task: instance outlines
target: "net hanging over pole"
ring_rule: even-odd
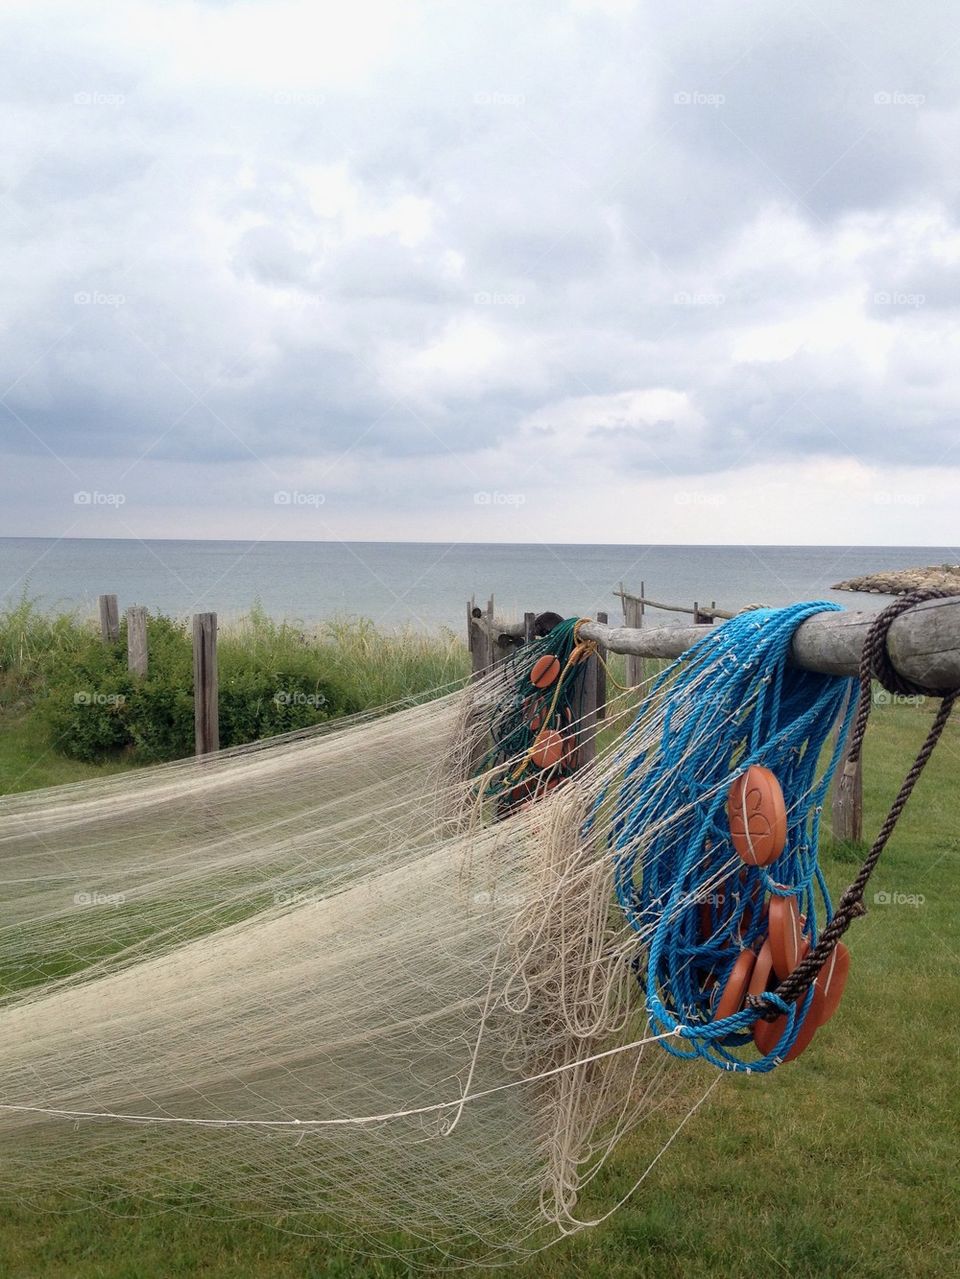
[[[420,705],[160,768],[0,800],[0,1183],[5,1196],[41,1197],[53,1190],[75,1206],[122,1195],[160,1201],[172,1191],[241,1215],[296,1215],[298,1230],[361,1232],[374,1251],[390,1232],[403,1231],[410,1262],[427,1266],[458,1259],[508,1261],[595,1222],[593,1179],[628,1132],[645,1171],[725,1071],[771,1069],[803,1049],[835,1009],[840,976],[822,967],[791,1003],[775,992],[819,940],[834,913],[817,858],[821,804],[846,733],[828,759],[822,750],[852,681],[790,666],[790,638],[803,619],[829,603],[744,613],[712,632],[649,685],[610,698],[604,748],[583,764],[582,669],[593,650],[573,618],[477,681]]]

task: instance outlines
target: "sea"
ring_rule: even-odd
[[[875,571],[957,562],[956,547],[606,545],[175,540],[0,538],[0,611],[11,607],[25,595],[46,611],[95,615],[99,594],[117,594],[121,611],[134,603],[177,618],[209,610],[226,623],[238,620],[256,604],[273,617],[311,624],[336,617],[365,617],[386,629],[464,630],[467,601],[474,597],[483,606],[492,594],[497,617],[517,620],[527,611],[589,616],[606,610],[612,623],[622,621],[619,587],[670,605],[691,608],[694,602],[733,611],[748,604],[782,605],[803,600],[834,600],[849,608],[878,607],[877,596],[834,591],[837,581]],[[671,610],[647,613],[647,624],[689,621]]]

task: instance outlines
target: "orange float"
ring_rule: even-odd
[[[772,895],[768,908],[768,932],[774,973],[782,981],[795,969],[799,960],[803,941],[802,924],[796,899],[793,895],[787,896]]]
[[[531,752],[531,760],[537,767],[545,769],[555,767],[563,758],[565,747],[564,739],[558,731],[550,729],[545,729],[539,733],[534,742]]]
[[[542,699],[532,696],[525,699],[523,706],[523,714],[532,732],[536,734],[543,725],[546,708]]]
[[[843,942],[838,942],[831,955],[818,974],[814,984],[814,994],[811,1010],[816,1015],[818,1027],[824,1025],[834,1014],[841,1000],[849,972],[850,964],[850,952]]]
[[[752,972],[748,987],[748,995],[753,996],[765,993],[770,986],[773,973],[773,962],[769,939],[766,939],[759,952]]]
[[[784,1013],[772,1021],[758,1019],[753,1026],[754,1045],[765,1056],[773,1051],[787,1028],[788,1018]],[[814,1002],[811,1001],[794,1043],[783,1059],[785,1063],[796,1060],[811,1043],[820,1024],[815,1014]],[[776,985],[776,975],[774,969],[773,951],[768,938],[758,959],[757,968],[765,951],[765,975],[762,986],[756,980],[756,970],[748,991],[749,995],[760,994]],[[809,951],[809,940],[801,937],[797,960],[798,964]]]
[[[766,866],[779,857],[786,843],[787,825],[785,802],[779,782],[770,770],[758,765],[752,765],[732,783],[728,793],[727,812],[732,841],[735,849],[744,862],[752,866]]]
[[[531,682],[535,687],[543,689],[547,688],[555,682],[560,673],[560,662],[555,656],[547,654],[540,657],[531,668],[530,677]]]
[[[735,962],[725,983],[712,1020],[719,1021],[741,1010],[757,960],[755,952],[746,948],[740,954]]]

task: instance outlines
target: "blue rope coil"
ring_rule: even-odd
[[[816,601],[783,608],[747,611],[713,630],[658,677],[621,747],[622,779],[612,802],[609,843],[613,856],[617,899],[629,926],[644,936],[645,948],[634,962],[654,1032],[671,1036],[661,1041],[667,1052],[682,1058],[702,1058],[725,1070],[764,1073],[779,1063],[794,1044],[813,995],[812,988],[798,1005],[789,1005],[768,993],[767,1003],[787,1016],[786,1026],[775,1047],[765,1056],[743,1056],[759,1013],[750,1008],[714,1021],[716,1001],[743,947],[757,949],[766,932],[761,910],[768,894],[793,895],[805,920],[804,932],[813,946],[833,910],[818,858],[822,808],[857,703],[855,680],[807,672],[789,663],[791,643],[796,626],[815,613],[840,609],[835,603]],[[787,810],[787,840],[783,853],[768,867],[748,866],[737,857],[726,820],[729,785],[755,763],[773,771],[782,788]],[[634,744],[651,704],[663,710],[662,730],[656,747],[638,750]],[[822,749],[848,698],[843,723],[826,769],[817,776]],[[609,796],[599,798],[586,825],[590,829]]]

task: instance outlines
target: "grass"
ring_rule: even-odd
[[[929,1277],[960,1273],[960,1181],[956,1155],[960,1129],[960,1082],[956,1011],[960,1001],[960,913],[957,909],[960,836],[957,826],[960,725],[951,723],[890,843],[868,893],[869,914],[850,930],[853,970],[841,1010],[799,1061],[762,1078],[725,1078],[625,1207],[596,1229],[580,1234],[510,1271],[523,1279],[558,1279],[626,1275],[644,1279],[791,1275],[798,1279]],[[145,1214],[133,1203],[70,1211],[66,1200],[53,1195],[36,1205],[11,1204],[0,1222],[0,1275],[72,1279],[138,1279],[149,1275],[258,1279],[405,1275],[403,1262],[371,1260],[358,1244],[339,1245],[247,1219],[217,1220],[172,1201]],[[876,706],[868,733],[865,755],[865,829],[875,832],[929,724],[929,707]],[[658,1147],[643,1131],[624,1142],[582,1207],[602,1213],[626,1193]],[[827,844],[822,857],[832,888],[839,891],[852,877],[863,850]],[[4,767],[30,764],[29,752],[40,744],[25,734],[3,759]],[[29,777],[56,780],[59,764],[39,760]],[[872,904],[874,892],[891,894],[890,904]]]

